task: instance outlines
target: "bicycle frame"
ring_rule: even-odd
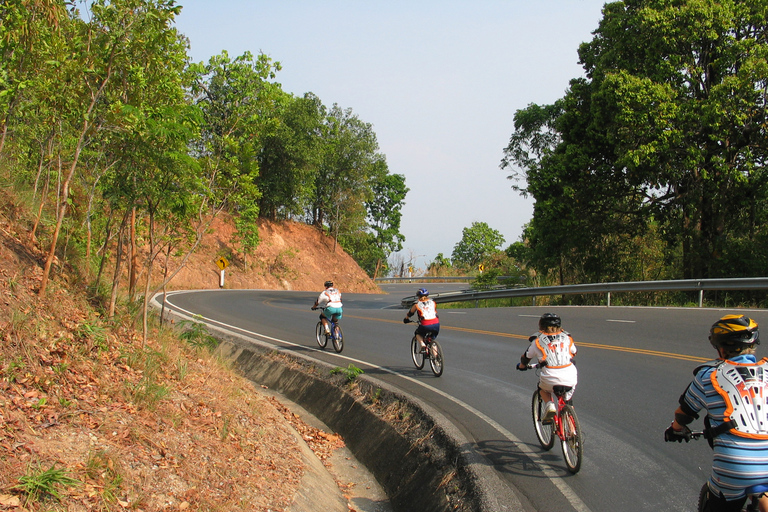
[[[414,331],[414,335],[411,341],[411,348],[412,356],[415,367],[419,370],[423,368],[425,360],[429,361],[430,367],[434,375],[439,378],[442,375],[444,366],[444,356],[440,345],[432,332],[428,332],[423,335],[423,342],[426,347],[422,350],[416,334]],[[411,321],[406,323],[415,323]]]
[[[331,340],[335,351],[339,354],[343,349],[343,332],[339,323],[335,318],[335,314],[330,318],[323,316],[328,324],[330,334],[326,335],[322,324],[322,320],[318,321],[316,328],[316,339],[320,347],[324,349],[329,339]],[[324,310],[324,307],[312,308]]]
[[[542,448],[549,450],[553,447],[555,438],[559,439],[568,471],[574,474],[580,470],[583,454],[583,440],[581,428],[574,407],[565,398],[570,388],[562,386],[555,386],[551,394],[554,395],[553,401],[556,406],[555,414],[551,423],[545,423],[541,421],[545,402],[541,396],[541,390],[537,387],[533,394],[532,407],[532,414],[536,435]],[[528,368],[538,368],[538,364],[528,365]]]
[[[563,428],[563,423],[562,414],[565,407],[567,403],[564,397],[565,392],[551,392],[556,398],[555,402],[557,409],[557,411],[553,420],[554,425],[555,429],[555,433],[561,441],[565,441],[566,435]]]

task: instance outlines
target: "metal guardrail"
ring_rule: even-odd
[[[392,277],[382,278],[380,277],[373,280],[377,283],[383,282],[394,283],[427,282],[467,282],[474,281],[478,276],[447,276],[443,277],[431,276],[419,276],[417,277]],[[507,276],[498,276],[496,280],[503,281],[501,280],[513,279],[513,277]]]
[[[758,277],[756,278],[737,278],[685,280],[647,281],[604,283],[541,287],[512,288],[480,291],[468,290],[430,294],[430,297],[437,303],[472,301],[500,298],[531,297],[550,295],[563,295],[601,293],[607,294],[607,306],[610,306],[611,292],[668,291],[699,291],[699,308],[703,303],[703,291],[708,290],[749,290],[768,289],[768,277]],[[409,308],[416,299],[415,295],[401,299],[401,308]]]

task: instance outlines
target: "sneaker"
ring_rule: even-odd
[[[544,425],[552,422],[556,413],[556,407],[553,402],[549,401],[546,405],[541,421]]]

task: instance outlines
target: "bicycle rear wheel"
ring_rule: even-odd
[[[709,490],[708,485],[706,482],[701,489],[699,495],[698,505],[697,510],[699,512],[706,512],[709,496]]]
[[[343,349],[343,332],[340,326],[336,324],[333,329],[333,334],[332,339],[334,348],[337,353],[341,353]]]
[[[430,349],[432,352],[429,359],[431,368],[434,375],[437,377],[441,376],[443,372],[444,364],[443,352],[439,344],[436,340],[433,340],[430,345]]]
[[[414,365],[419,370],[423,369],[424,363],[424,353],[422,352],[421,345],[418,340],[416,336],[413,336],[411,344],[411,353]]]
[[[532,399],[532,417],[537,438],[541,446],[546,450],[550,450],[554,444],[554,436],[553,423],[542,424],[541,420],[545,404],[541,399],[538,388],[534,392]]]
[[[578,472],[581,466],[583,451],[583,440],[579,422],[574,409],[571,405],[565,405],[561,413],[561,417],[563,433],[562,446],[563,453],[566,464],[569,471],[574,474]]]
[[[327,339],[324,328],[322,322],[318,321],[316,328],[316,339],[318,344],[321,348],[325,348],[327,344]]]

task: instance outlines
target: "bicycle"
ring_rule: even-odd
[[[748,498],[742,510],[744,512],[759,512],[759,502],[761,497],[768,492],[768,482],[748,487],[746,491]],[[697,509],[698,512],[705,512],[706,499],[708,488],[708,483],[704,483],[699,493]],[[687,430],[682,436],[687,441],[692,440],[696,440],[702,437],[707,437],[707,430],[699,431],[693,431]]]
[[[343,332],[341,327],[338,322],[338,318],[335,314],[328,320],[330,333],[326,333],[322,321],[318,321],[316,328],[316,340],[319,346],[324,349],[330,339],[334,348],[337,353],[341,353],[343,349]],[[312,310],[325,310],[325,307],[313,307]]]
[[[442,376],[444,365],[444,359],[443,352],[439,343],[435,340],[432,332],[427,332],[424,336],[424,343],[427,347],[423,349],[416,335],[413,336],[411,343],[411,351],[412,359],[416,368],[420,370],[424,367],[425,359],[429,360],[430,366],[433,373],[437,377]],[[410,320],[406,323],[420,323]]]
[[[542,416],[546,403],[541,399],[538,387],[533,393],[532,402],[532,417],[537,438],[543,449],[550,450],[554,445],[556,435],[560,440],[564,458],[569,473],[576,474],[580,469],[583,457],[583,434],[574,407],[564,397],[572,388],[568,386],[553,386],[553,394],[556,399],[556,413],[552,421],[547,423],[542,423]],[[535,369],[539,368],[539,363],[528,364],[526,368]]]

